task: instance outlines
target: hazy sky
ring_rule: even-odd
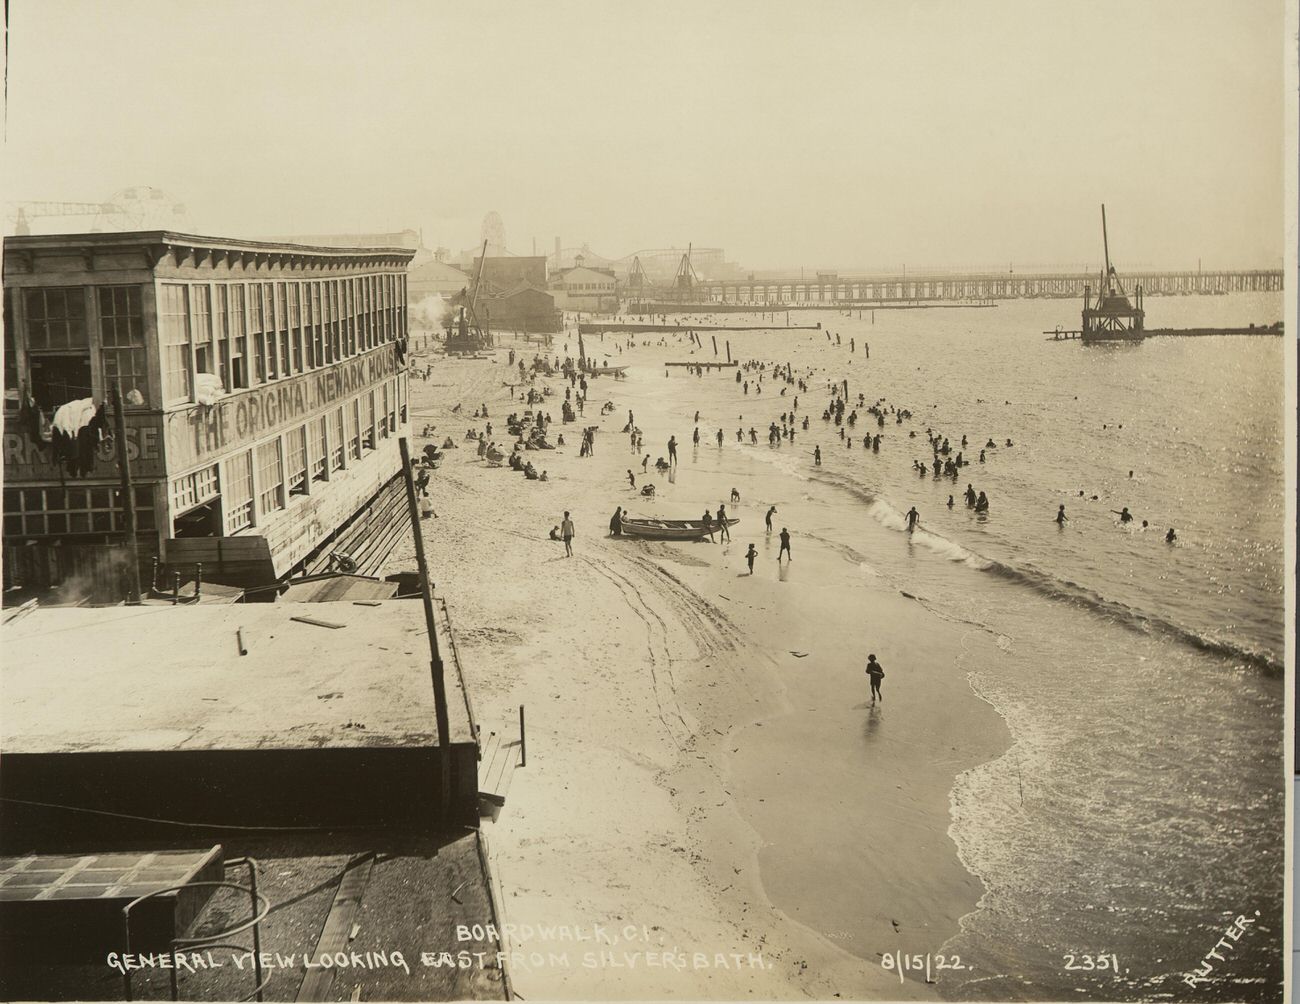
[[[1113,258],[1122,266],[1282,265],[1284,8],[1277,2],[997,3],[736,2],[314,2],[11,0],[4,199],[104,201],[126,186],[153,185],[188,207],[187,230],[222,236],[423,228],[428,246],[472,247],[486,211],[501,213],[512,252],[551,251],[556,236],[613,258],[648,246],[718,245],[747,267],[1082,264],[1100,259],[1099,202],[1107,202]]]

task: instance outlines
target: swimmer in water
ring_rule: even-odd
[[[1174,528],[1170,527],[1164,539],[1168,543],[1173,543],[1177,540],[1177,536],[1175,532]]]
[[[1065,513],[1065,508],[1063,504],[1058,505],[1058,511],[1055,518],[1055,522],[1060,526],[1062,526],[1069,520]]]
[[[954,495],[949,495],[946,505],[950,510],[954,508]]]
[[[1123,507],[1121,511],[1116,514],[1120,517],[1120,523],[1125,524],[1131,522],[1134,518],[1129,511],[1127,507]]]
[[[906,514],[907,528],[909,533],[914,531],[920,520],[919,513],[913,505]]]

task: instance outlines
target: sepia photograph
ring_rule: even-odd
[[[848,0],[615,3],[416,0],[6,0],[3,136],[3,592],[0,596],[0,1001],[1041,1001],[1281,1004],[1292,999],[1296,528],[1297,10],[1296,0]]]

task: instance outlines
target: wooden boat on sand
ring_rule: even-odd
[[[655,540],[699,540],[709,536],[710,532],[717,532],[720,524],[715,521],[707,526],[699,519],[680,520],[631,517],[623,516],[620,522],[621,536]],[[728,518],[726,522],[729,528],[739,522],[739,518]]]

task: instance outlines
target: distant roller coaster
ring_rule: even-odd
[[[654,248],[637,250],[617,259],[604,256],[587,247],[561,249],[557,258],[555,254],[549,256],[549,264],[554,268],[572,266],[580,255],[588,267],[611,268],[617,272],[627,273],[631,269],[633,261],[639,258],[644,269],[650,276],[670,278],[676,273],[686,248]],[[725,252],[723,248],[695,247],[691,251],[691,261],[697,270],[707,274],[712,266],[721,266],[725,261]]]

